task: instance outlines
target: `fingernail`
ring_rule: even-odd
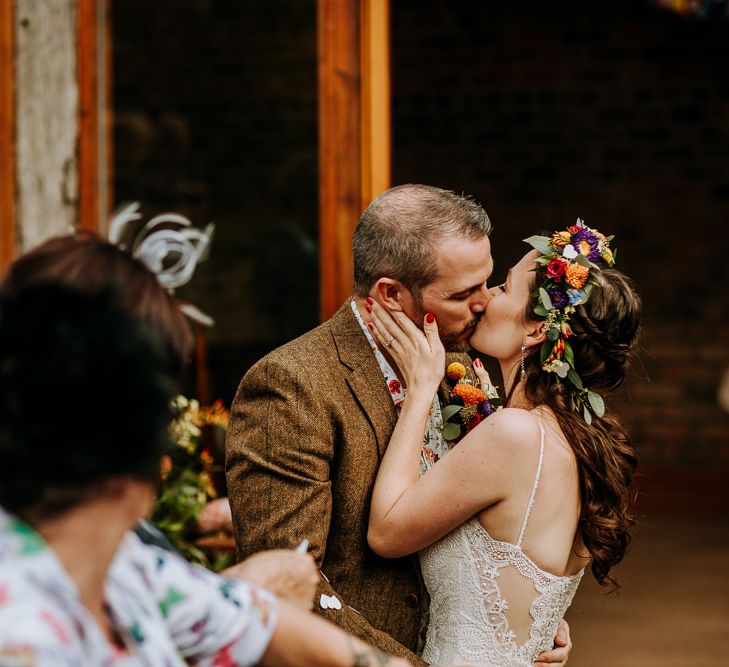
[[[369,313],[373,312],[372,311],[372,307],[370,305],[366,305],[366,311]]]
[[[374,303],[373,299],[371,297],[367,297],[366,299],[366,303],[370,306]]]
[[[475,367],[481,368],[483,365],[480,359],[479,358],[475,358],[473,363]]]
[[[368,328],[373,331],[374,331],[374,327],[373,323],[369,322],[371,323],[367,323]]]
[[[426,314],[426,321],[428,324],[432,324],[435,320],[435,317],[433,313],[430,312]]]

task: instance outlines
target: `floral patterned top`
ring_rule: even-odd
[[[0,665],[52,667],[91,665],[106,667],[148,666],[173,667],[191,664],[220,667],[257,664],[269,644],[277,619],[275,599],[271,594],[242,582],[228,580],[188,563],[175,554],[144,544],[131,532],[125,536],[110,567],[106,583],[106,599],[111,619],[126,650],[113,647],[80,599],[77,589],[54,552],[32,527],[0,508]]]
[[[420,470],[421,476],[449,451],[449,446],[443,436],[443,420],[439,398],[436,392],[434,396],[425,429],[421,453],[421,465]],[[393,402],[398,409],[405,398],[407,391],[401,384],[399,379],[388,362],[382,354],[364,322],[358,310],[354,298],[350,302],[354,314],[364,333],[372,349],[390,392]]]

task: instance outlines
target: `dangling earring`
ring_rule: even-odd
[[[525,340],[521,346],[521,357],[520,361],[521,371],[520,380],[524,380],[526,378],[525,361],[525,352],[527,348]]]

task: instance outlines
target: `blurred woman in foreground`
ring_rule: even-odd
[[[53,240],[14,263],[0,290],[0,591],[0,663],[42,665],[229,665],[238,664],[330,665],[406,664],[382,655],[325,622],[248,583],[229,580],[190,565],[174,554],[142,543],[130,530],[153,502],[160,457],[166,447],[169,401],[190,339],[176,305],[145,267],[113,246],[86,236]],[[85,254],[98,260],[93,270],[78,259]]]

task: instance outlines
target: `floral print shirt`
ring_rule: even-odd
[[[242,582],[227,580],[204,569],[189,564],[177,555],[143,543],[131,532],[124,537],[109,570],[106,583],[106,601],[112,622],[127,650],[120,650],[109,643],[98,624],[80,600],[77,589],[54,552],[32,527],[0,508],[0,664],[4,666],[105,667],[149,666],[172,667],[194,664],[215,667],[257,664],[268,646],[277,620],[275,600],[271,594]]]
[[[449,447],[443,436],[444,427],[439,398],[436,393],[433,400],[427,421],[422,444],[420,474],[424,474],[428,470],[449,451]],[[393,401],[398,410],[406,395],[407,389],[402,386],[399,379],[373,339],[359,312],[354,299],[350,302],[354,314],[364,333],[372,349],[390,392]]]

